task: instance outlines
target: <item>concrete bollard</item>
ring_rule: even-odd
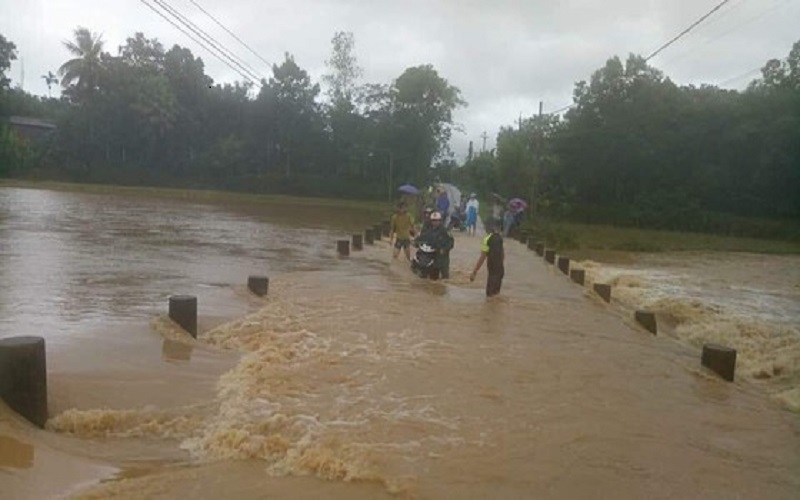
[[[390,221],[386,220],[388,221],[383,221],[381,224],[382,236],[386,237],[390,237],[391,233],[391,225]]]
[[[337,253],[341,256],[349,256],[350,252],[350,240],[337,240]]]
[[[533,237],[529,237],[527,241],[527,248],[530,250],[534,250],[535,248],[536,242],[534,238]]]
[[[247,284],[248,284],[248,289],[258,296],[263,296],[267,295],[268,291],[269,282],[269,278],[265,276],[249,276]]]
[[[43,428],[48,418],[47,395],[47,379],[45,341],[43,337],[25,336],[0,339],[0,396],[10,408],[37,426]]]
[[[719,375],[724,379],[728,381],[734,381],[734,376],[737,352],[735,349],[715,344],[704,344],[702,351],[701,364],[710,369]]]
[[[545,261],[551,264],[555,264],[555,258],[556,254],[555,250],[549,249],[545,249],[544,253],[544,257]]]
[[[536,243],[534,249],[538,257],[539,256],[543,256],[544,252],[545,249],[544,244],[539,242],[540,243]]]
[[[566,275],[570,275],[569,274],[570,259],[566,257],[560,256],[558,258],[557,265],[560,270]]]
[[[364,242],[369,245],[374,245],[374,230],[370,228],[371,229],[366,229],[364,233]]]
[[[642,310],[636,310],[634,316],[635,320],[648,331],[655,335],[657,334],[657,324],[655,315],[653,312]]]
[[[353,250],[362,250],[363,248],[363,235],[361,234],[353,234],[352,237],[352,246]]]
[[[381,241],[382,228],[380,224],[373,226],[373,233],[374,241]]]
[[[571,269],[569,275],[571,280],[579,285],[583,286],[585,282],[585,270],[581,269]]]
[[[197,338],[197,297],[188,295],[177,295],[169,297],[169,318],[175,322],[189,333],[192,337]]]
[[[611,286],[607,284],[594,283],[593,287],[594,291],[600,296],[607,302],[610,302],[611,298]]]

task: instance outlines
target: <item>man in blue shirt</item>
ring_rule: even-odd
[[[436,204],[437,209],[443,218],[443,224],[445,228],[447,227],[449,212],[450,202],[446,191],[441,187],[438,192],[439,193],[437,197]]]

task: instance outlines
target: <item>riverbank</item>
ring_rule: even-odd
[[[585,224],[566,222],[551,222],[535,226],[532,230],[530,226],[524,227],[543,240],[545,244],[558,250],[584,254],[597,251],[654,252],[677,251],[709,251],[746,252],[770,254],[800,254],[800,241],[793,241],[727,236],[713,234],[658,230],[651,230],[603,225]]]
[[[322,207],[361,209],[372,212],[374,216],[378,216],[389,213],[391,209],[388,203],[375,201],[338,198],[324,198],[281,195],[268,195],[212,190],[180,189],[175,188],[128,186],[101,184],[86,184],[51,181],[37,181],[14,179],[0,179],[0,187],[21,188],[96,194],[123,194],[181,200],[202,203],[220,202],[243,203],[257,203]]]

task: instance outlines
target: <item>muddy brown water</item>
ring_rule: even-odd
[[[700,369],[695,340],[723,310],[743,311],[736,288],[727,295],[712,283],[691,282],[701,268],[726,268],[704,255],[645,257],[608,264],[584,262],[591,279],[615,282],[616,299],[609,307],[514,241],[507,241],[507,273],[501,298],[485,300],[481,274],[474,284],[467,277],[477,255],[478,239],[457,235],[451,281],[431,284],[414,278],[403,261],[391,262],[386,241],[342,259],[335,256],[335,241],[376,218],[358,211],[285,205],[197,204],[160,199],[1,188],[0,201],[0,337],[28,334],[47,338],[51,417],[46,430],[36,430],[0,406],[0,490],[3,498],[268,498],[798,498],[800,487],[800,418],[775,394],[791,396],[792,338],[782,337],[783,358],[762,353],[732,385]],[[746,313],[764,328],[744,331],[753,345],[769,345],[769,333],[791,323],[795,305],[790,278],[763,284],[732,265],[725,286],[749,288]],[[164,317],[168,296],[177,292],[198,295],[201,335],[190,340]],[[644,304],[673,319],[673,334],[652,336],[628,321],[627,310]],[[271,276],[269,297],[256,299],[243,288],[248,273]],[[791,275],[792,258],[760,257],[750,262]],[[777,375],[754,377],[766,362]]]

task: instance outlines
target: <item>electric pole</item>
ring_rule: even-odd
[[[488,137],[487,133],[484,131],[482,135],[480,136],[483,140],[482,144],[482,148],[481,153],[485,152],[486,148],[486,141]]]

